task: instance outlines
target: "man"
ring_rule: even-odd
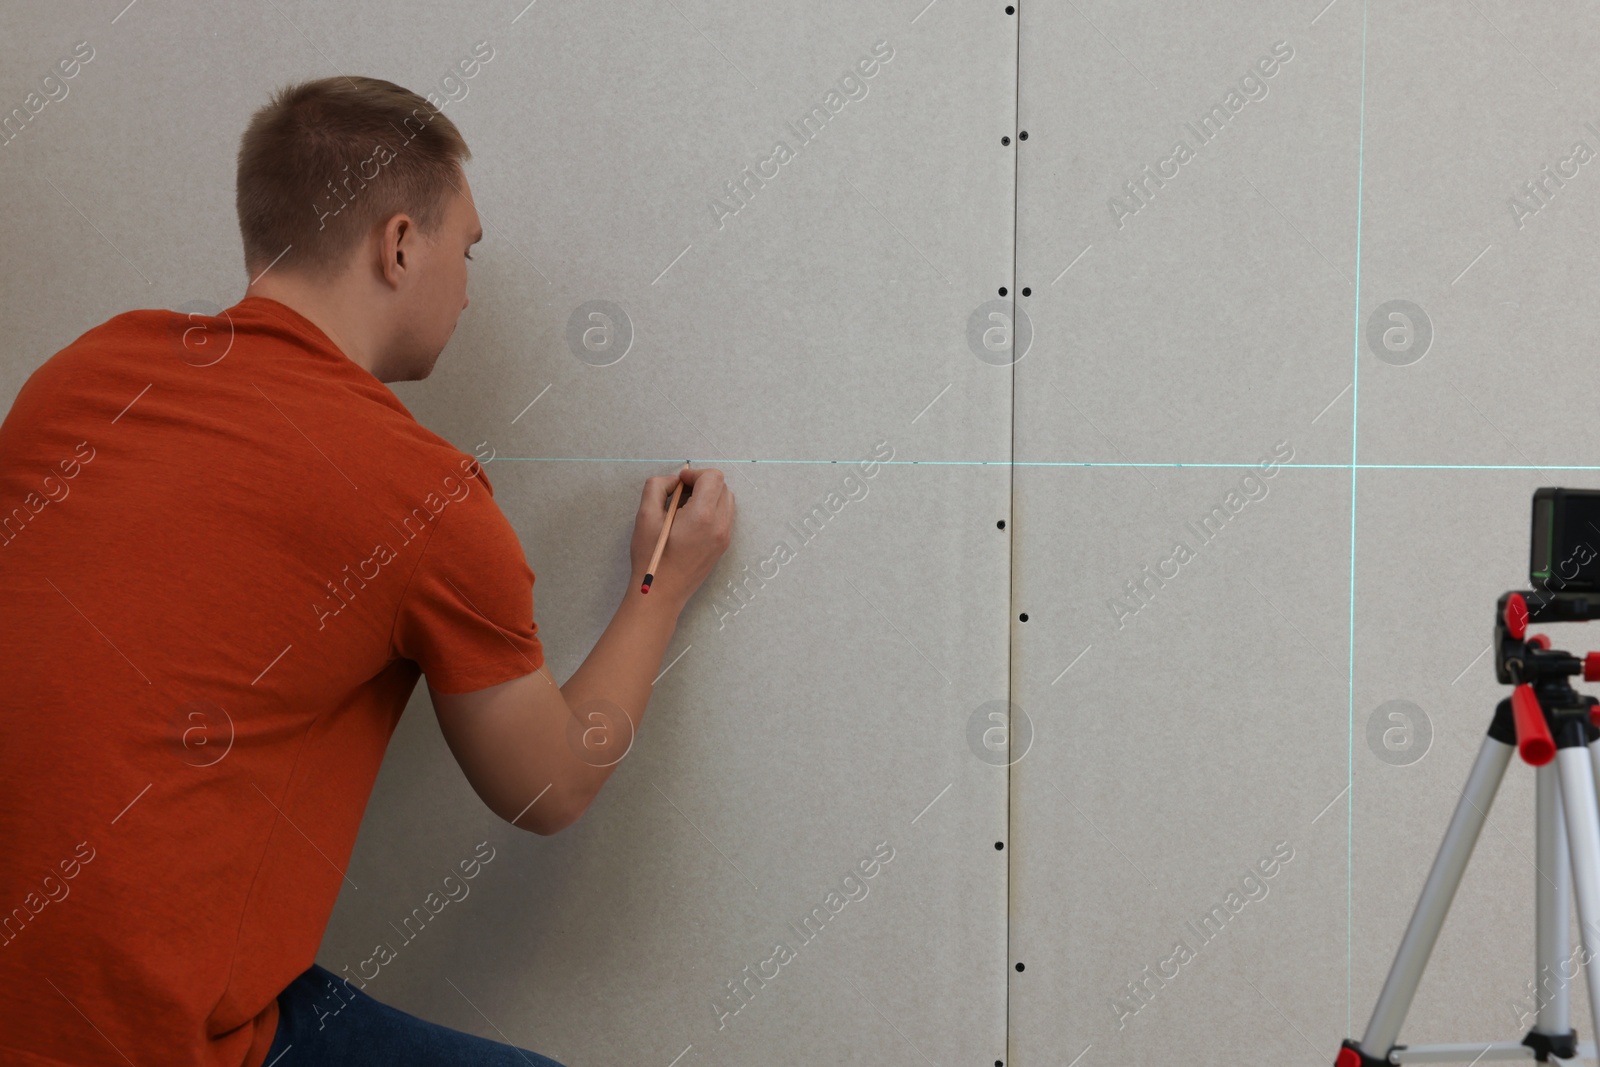
[[[554,834],[580,817],[616,764],[583,748],[632,740],[680,612],[728,546],[735,502],[717,469],[694,469],[645,481],[631,541],[632,577],[614,617],[580,668],[560,687],[546,668],[532,608],[533,573],[479,463],[417,423],[384,382],[427,378],[466,304],[467,258],[482,232],[461,164],[471,156],[456,127],[417,95],[381,79],[333,77],[284,88],[253,117],[239,148],[237,202],[250,284],[243,300],[212,320],[147,309],[121,314],[80,336],[27,379],[0,429],[0,730],[0,1062],[32,1067],[139,1063],[184,1067],[307,1067],[324,1064],[554,1064],[539,1055],[457,1032],[393,1010],[313,964],[385,747],[420,674],[425,675],[442,733],[478,796],[499,816],[537,834]],[[688,486],[649,595],[638,592],[678,477]]]

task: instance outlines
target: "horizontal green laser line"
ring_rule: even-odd
[[[1076,461],[941,460],[869,460],[880,465],[957,465],[1119,468],[1124,467],[1217,468],[1258,468],[1260,463],[1180,463],[1176,462],[1120,463]],[[1319,464],[1290,462],[1275,464],[1280,469],[1457,470],[1481,470],[1600,471],[1598,465],[1502,465],[1335,463]],[[573,462],[681,464],[682,460],[675,457],[661,458],[611,457],[525,457],[497,456],[485,463],[505,461],[530,462]],[[854,464],[868,460],[844,459],[736,459],[703,462],[786,464]]]

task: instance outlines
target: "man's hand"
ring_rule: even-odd
[[[722,473],[715,468],[685,469],[677,475],[652,477],[645,482],[631,544],[632,590],[637,591],[648,568],[677,479],[683,479],[685,488],[648,596],[667,600],[682,608],[699,588],[730,544],[735,505],[733,492],[726,487]]]
[[[658,538],[677,476],[652,477],[645,484],[631,545],[633,577],[612,620],[578,670],[559,688],[547,668],[464,695],[430,692],[443,736],[478,796],[500,817],[539,834],[554,834],[581,816],[632,742],[679,614],[730,544],[734,502],[719,470],[683,470],[686,487],[649,595],[637,592]],[[594,753],[582,747],[595,708],[604,720],[608,748]]]

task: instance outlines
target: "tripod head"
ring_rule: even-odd
[[[1582,731],[1584,744],[1600,738],[1600,702],[1573,689],[1567,679],[1581,673],[1586,681],[1600,681],[1600,652],[1588,652],[1582,660],[1567,651],[1552,649],[1546,634],[1527,634],[1530,618],[1529,597],[1537,598],[1535,611],[1544,622],[1585,621],[1600,616],[1600,598],[1586,593],[1509,591],[1498,600],[1495,619],[1496,680],[1515,686],[1511,699],[1516,745],[1525,762],[1539,767],[1555,757],[1557,735],[1574,730]]]

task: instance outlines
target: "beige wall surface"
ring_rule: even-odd
[[[1495,707],[1507,695],[1488,650],[1498,596],[1526,586],[1531,492],[1540,485],[1595,486],[1594,457],[1583,432],[1595,406],[1580,383],[1593,331],[1592,266],[1600,198],[1579,161],[1600,150],[1600,84],[1589,58],[1600,31],[1592,11],[1552,4],[1237,3],[1173,9],[1127,4],[1032,5],[1023,11],[1020,55],[1017,278],[1037,349],[1016,364],[1012,690],[1036,737],[1011,777],[1010,958],[1011,1064],[1329,1064],[1343,1037],[1361,1037]],[[1520,1041],[1532,1020],[1534,963],[1533,771],[1512,762],[1399,1039],[1410,1044]],[[1582,979],[1570,986],[1579,1036],[1593,1038]],[[1583,652],[1584,630],[1555,626],[1554,644]]]
[[[548,840],[518,831],[484,809],[453,762],[420,686],[383,766],[318,962],[337,972],[392,950],[367,992],[402,1009],[572,1064],[1322,1064],[1364,1027],[1494,706],[1506,694],[1486,653],[1495,598],[1525,584],[1529,495],[1538,485],[1596,485],[1584,435],[1594,407],[1582,389],[1600,180],[1587,174],[1600,145],[1600,20],[1584,8],[1485,2],[1152,5],[1106,0],[1027,6],[954,0],[814,5],[524,3],[31,3],[10,6],[0,36],[0,111],[22,106],[56,62],[87,41],[95,57],[0,144],[3,400],[72,337],[128,308],[220,309],[245,288],[233,204],[234,153],[247,116],[281,83],[340,72],[375,75],[435,96],[473,146],[469,175],[487,236],[474,254],[469,307],[430,380],[393,387],[422,422],[487,462],[537,579],[536,613],[553,673],[565,680],[602,630],[627,575],[626,548],[640,481],[689,459],[724,469],[741,502],[733,547],[683,619],[638,739],[580,822]],[[1513,762],[1401,1037],[1410,1043],[1521,1038],[1533,971],[1532,773]],[[717,1003],[875,848],[894,858],[791,962],[719,1022]],[[497,850],[464,899],[412,938],[398,923],[485,839]],[[815,504],[851,495],[775,575],[763,562]],[[849,465],[874,453],[891,460],[847,490]],[[456,65],[486,43],[493,57],[463,79]],[[807,140],[794,127],[816,106],[829,121]],[[1229,918],[1208,937],[1193,931],[1220,904]]]
[[[341,72],[379,76],[437,97],[474,149],[468,173],[487,236],[474,253],[469,306],[430,379],[393,387],[421,422],[482,457],[537,576],[535,610],[553,674],[565,680],[599,635],[628,577],[627,544],[642,479],[692,460],[724,469],[740,500],[733,546],[682,620],[636,742],[584,818],[552,839],[521,832],[488,812],[453,763],[420,685],[382,769],[318,962],[371,974],[377,944],[393,951],[365,991],[404,1011],[582,1064],[991,1062],[1005,1055],[1007,769],[976,758],[966,739],[973,711],[1006,695],[1010,482],[1012,369],[976,357],[966,335],[975,309],[1012,281],[1015,154],[1016,19],[997,7],[945,2],[924,13],[841,2],[813,5],[399,3],[214,5],[141,2],[121,12],[85,3],[23,5],[5,13],[0,89],[22,103],[36,77],[83,40],[95,55],[0,153],[6,190],[3,398],[44,359],[89,327],[129,307],[230,306],[246,284],[233,205],[234,155],[247,118],[280,83]],[[403,921],[482,840],[496,849],[461,900],[412,936]],[[796,955],[719,1025],[717,1004],[781,942]],[[893,855],[835,915],[844,876]],[[810,943],[791,932],[817,906],[832,917]],[[787,537],[796,554],[772,575],[773,545]],[[814,505],[824,507],[821,533],[795,534]],[[451,74],[461,59],[493,51],[469,78]],[[863,479],[855,462],[891,457]]]

